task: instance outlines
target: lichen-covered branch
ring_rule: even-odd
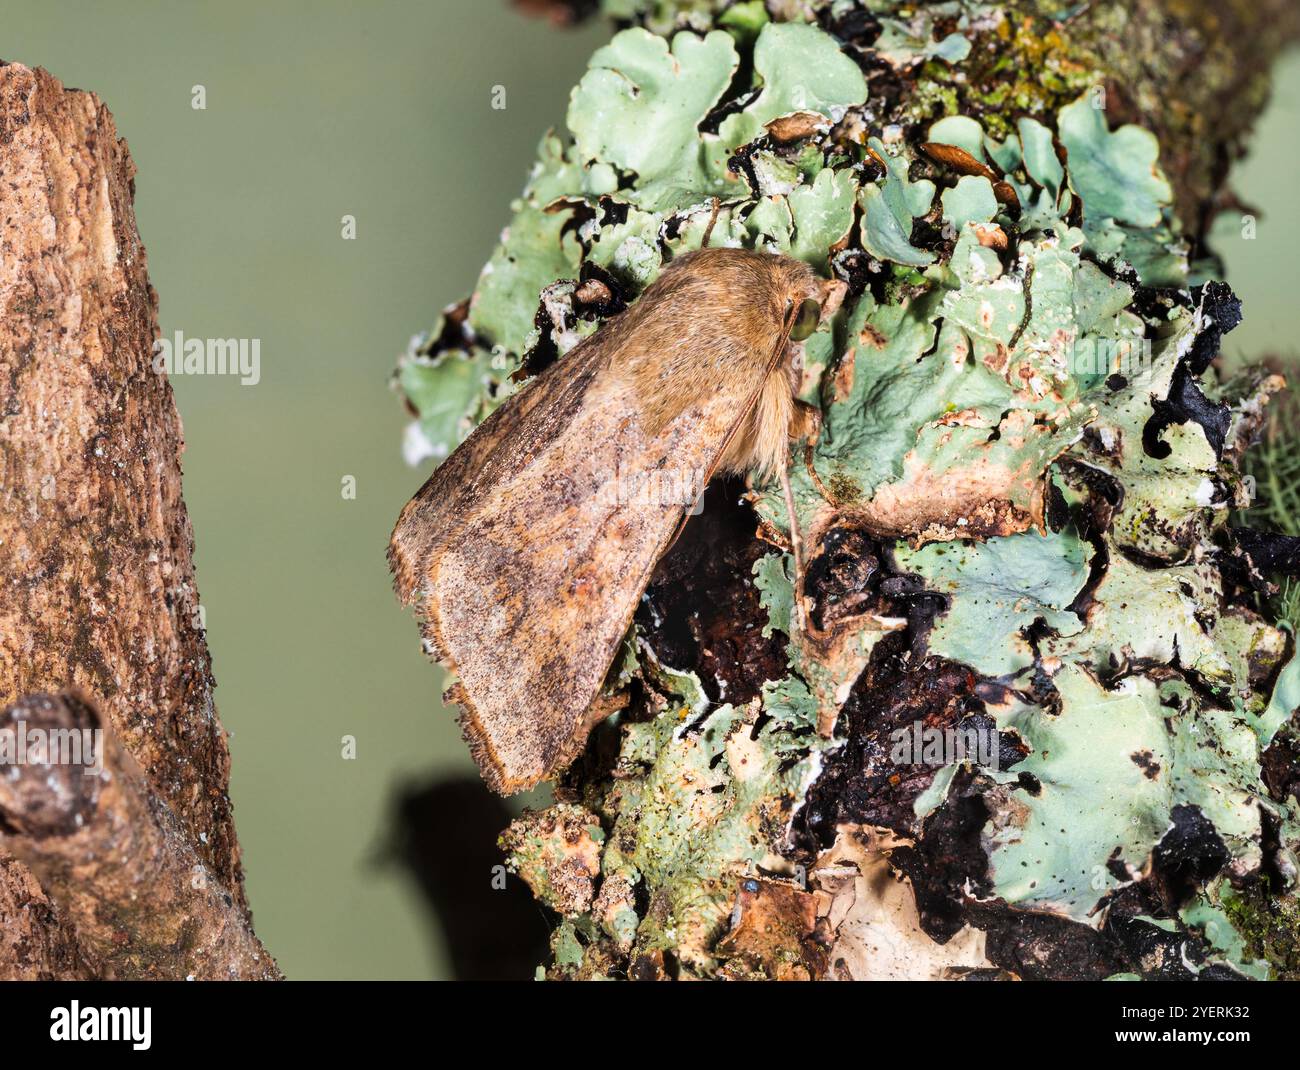
[[[152,368],[157,305],[132,209],[134,167],[107,109],[90,93],[66,89],[46,71],[0,63],[0,494],[0,703],[11,704],[29,695],[75,688],[94,699],[113,735],[138,764],[153,796],[173,814],[190,849],[241,912],[247,911],[227,788],[229,759],[224,731],[217,718],[192,561],[193,535],[180,491],[181,427],[167,379]],[[60,903],[49,903],[20,864],[5,858],[0,870],[0,977],[70,976],[85,972],[68,949],[74,939]]]
[[[1299,563],[1288,542],[1251,526],[1243,463],[1284,380],[1263,367],[1226,380],[1214,362],[1241,306],[1224,282],[1204,278],[1201,242],[1226,173],[1264,99],[1269,63],[1299,24],[1291,5],[1152,0],[1130,4],[749,0],[605,0],[604,10],[631,23],[595,54],[570,100],[566,134],[551,134],[475,293],[411,349],[398,375],[415,415],[406,437],[411,457],[441,456],[514,389],[632,301],[671,257],[711,240],[795,255],[847,287],[834,322],[802,343],[802,400],[821,409],[820,431],[795,445],[794,497],[810,563],[792,575],[786,502],[778,485],[718,483],[655,575],[608,685],[628,699],[557,786],[557,806],[519,819],[502,839],[517,872],[559,915],[549,977],[1258,977],[1294,975],[1298,820],[1287,725],[1300,701],[1294,636],[1271,619],[1272,582]]]

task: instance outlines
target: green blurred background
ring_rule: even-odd
[[[450,973],[448,950],[416,879],[392,859],[398,794],[473,771],[451,715],[440,709],[438,675],[419,650],[417,629],[391,594],[383,550],[397,512],[428,472],[406,469],[399,448],[405,416],[386,380],[410,335],[431,324],[440,307],[469,293],[548,126],[562,124],[568,91],[607,32],[600,23],[564,31],[513,12],[503,0],[172,3],[4,0],[0,57],[49,69],[67,85],[94,90],[110,108],[137,164],[136,209],[165,335],[261,338],[261,383],[194,376],[173,381],[186,434],[185,491],[196,534],[198,575],[217,680],[219,713],[232,735],[232,792],[257,930],[290,978],[427,978]],[[1230,354],[1295,356],[1293,269],[1299,241],[1300,57],[1293,55],[1280,71],[1274,101],[1254,140],[1259,149],[1236,173],[1236,190],[1261,211],[1254,240],[1243,239],[1240,213],[1221,218],[1214,233],[1248,317],[1227,342]],[[466,863],[452,829],[425,824],[425,848],[452,869]],[[476,862],[464,882],[488,896],[490,874]],[[507,108],[494,111],[490,95],[497,84],[506,88]],[[356,760],[340,757],[344,735],[356,736]],[[206,87],[206,110],[190,107],[195,85]],[[356,240],[340,236],[345,214],[356,218]],[[356,499],[341,494],[344,476],[356,477]]]

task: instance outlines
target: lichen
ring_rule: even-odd
[[[1250,910],[1252,888],[1296,845],[1296,799],[1269,799],[1260,757],[1300,700],[1292,640],[1258,612],[1259,569],[1242,559],[1228,513],[1244,503],[1240,466],[1278,379],[1261,374],[1197,386],[1230,319],[1227,289],[1192,288],[1171,189],[1149,131],[1109,122],[1090,50],[987,4],[865,5],[873,45],[848,24],[854,5],[605,0],[608,11],[635,23],[598,51],[570,100],[567,137],[551,132],[473,297],[415,343],[398,374],[427,451],[441,456],[536,368],[556,359],[637,295],[669,259],[705,240],[790,254],[846,284],[845,306],[802,346],[803,398],[822,409],[821,432],[794,450],[794,502],[822,590],[808,593],[816,629],[798,634],[792,561],[782,545],[749,560],[738,582],[756,588],[761,639],[785,636],[785,666],[751,695],[727,695],[688,666],[666,663],[656,626],[638,618],[610,686],[633,686],[638,702],[606,723],[548,815],[511,828],[512,863],[566,920],[554,937],[552,976],[771,976],[818,972],[836,935],[808,869],[842,830],[885,822],[884,854],[928,890],[918,923],[932,936],[1024,914],[1089,928],[1109,942],[1097,975],[1152,975],[1186,961],[1254,976],[1294,969],[1295,932]],[[832,798],[863,701],[911,682],[964,689],[925,708],[991,725],[1002,747],[993,768],[967,761],[878,781],[890,799]],[[780,545],[791,524],[779,487],[750,481],[744,492],[764,537]],[[1190,820],[1201,838],[1190,882],[1172,877],[1171,845]],[[968,847],[927,863],[927,838],[949,834],[960,813],[976,823]],[[870,100],[858,62],[868,55],[909,89]],[[1116,918],[1164,949],[1194,945],[1191,956],[1128,953]],[[758,893],[778,917],[776,947],[749,934]],[[540,826],[593,829],[578,861]],[[826,563],[852,531],[858,570]],[[1292,890],[1277,887],[1267,900],[1293,918]],[[601,301],[582,297],[588,279],[600,280]]]
[[[574,916],[585,914],[590,910],[594,897],[595,879],[599,871],[604,833],[596,817],[581,807],[569,804],[560,804],[541,811],[530,811],[514,821],[500,838],[500,845],[507,854],[509,868],[526,882],[536,897],[561,915]]]

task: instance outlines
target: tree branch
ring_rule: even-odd
[[[0,782],[0,842],[28,865],[73,925],[82,951],[90,959],[96,976],[123,979],[279,979],[278,969],[251,931],[247,914],[199,857],[179,821],[154,792],[134,759],[121,748],[90,702],[73,694],[31,696],[0,713],[0,732],[39,748]]]
[[[181,493],[182,431],[168,380],[151,366],[157,307],[132,209],[134,165],[106,107],[91,93],[66,89],[45,70],[0,64],[0,316],[0,702],[12,703],[27,695],[76,688],[95,699],[112,734],[141,769],[140,789],[175,816],[175,831],[247,919],[228,785],[229,753],[211,696],[213,686],[192,562],[193,536]],[[33,891],[33,881],[18,864],[5,863],[0,872],[0,977],[64,976],[81,972],[68,950],[69,931]],[[46,917],[38,940],[30,936],[35,911]]]

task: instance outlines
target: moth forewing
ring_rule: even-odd
[[[598,371],[598,362],[607,355],[595,348],[573,352],[561,375],[558,366],[550,367],[504,404],[497,408],[436,470],[402,510],[389,543],[388,554],[397,592],[403,602],[410,604],[418,599],[426,564],[455,536],[460,520],[469,515],[490,487],[527,462],[526,451],[530,437],[537,432],[545,433],[546,424],[564,421],[580,404],[583,393]]]
[[[783,464],[792,393],[785,364],[792,288],[802,300],[813,276],[802,264],[759,253],[720,249],[697,252],[670,265],[639,301],[508,400],[447,459],[403,511],[389,547],[398,593],[420,608],[426,639],[460,679],[452,697],[464,708],[461,721],[472,752],[490,786],[504,794],[527,789],[572,761],[607,703],[596,703],[611,662],[656,564],[708,476],[716,470]]]

